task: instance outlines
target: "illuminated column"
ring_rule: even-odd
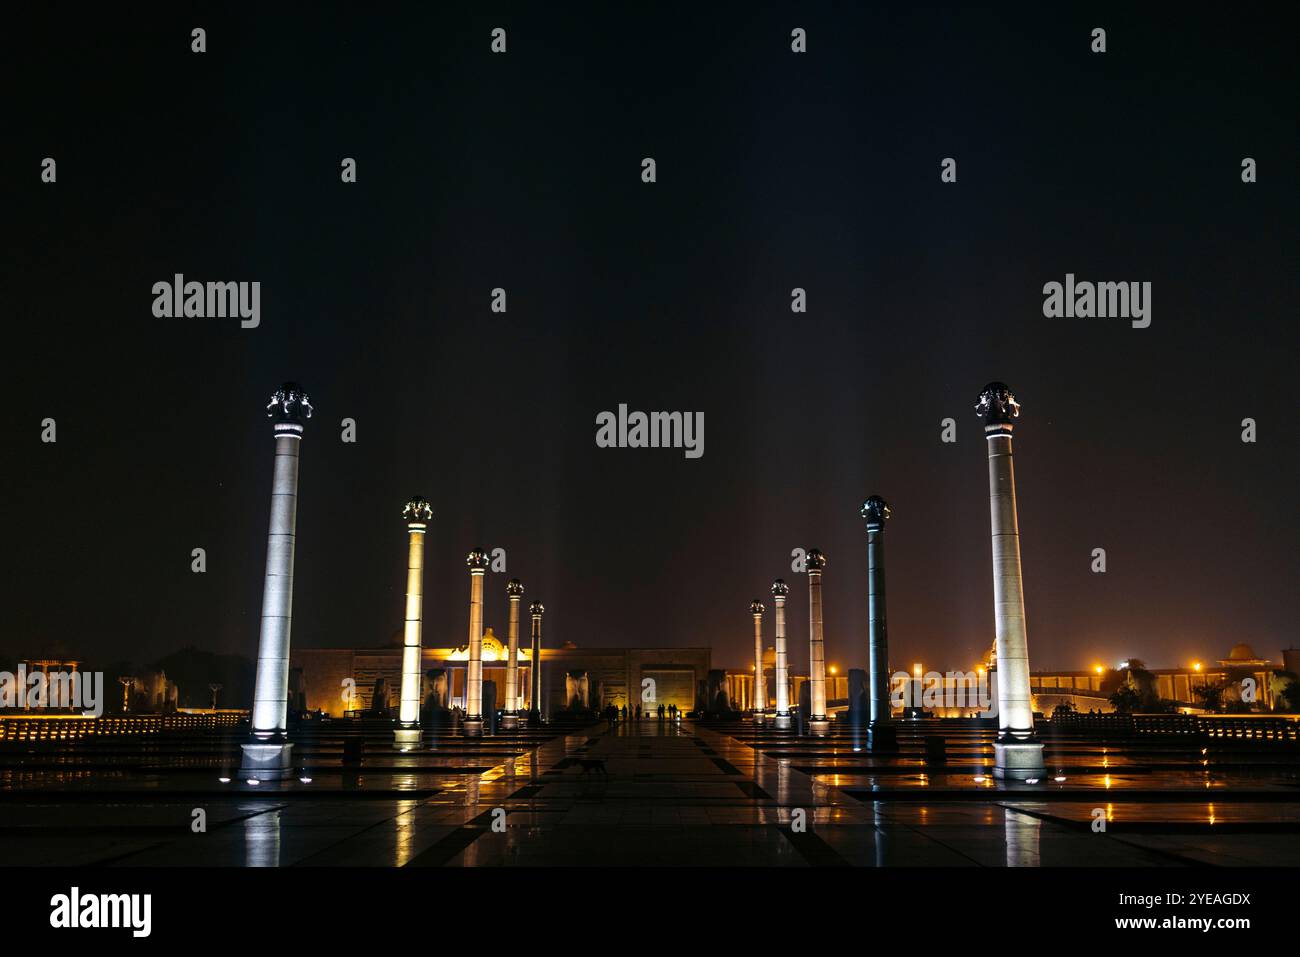
[[[542,712],[541,703],[541,647],[542,617],[544,613],[544,605],[539,601],[535,601],[530,604],[529,611],[531,618],[531,661],[530,676],[531,680],[529,724],[535,726],[540,724]]]
[[[865,519],[868,535],[869,685],[870,706],[867,745],[871,751],[896,751],[898,747],[890,710],[886,609],[884,542],[885,523],[892,513],[888,504],[878,496],[870,496],[862,506],[860,514]]]
[[[785,603],[790,589],[782,579],[776,579],[771,587],[775,605],[775,664],[774,671],[776,711],[775,718],[775,727],[780,730],[789,730],[792,722],[789,706],[788,664],[785,628]]]
[[[507,586],[507,592],[509,603],[507,664],[505,698],[505,708],[501,726],[503,730],[513,730],[517,727],[520,707],[517,694],[518,686],[518,663],[519,612],[524,589],[522,583],[517,579],[512,579]]]
[[[809,731],[814,736],[826,736],[831,726],[826,713],[826,699],[821,578],[826,561],[824,555],[814,547],[807,552],[806,563],[809,587],[810,635],[810,708]]]
[[[995,745],[994,777],[1021,780],[1044,775],[1043,746],[1035,739],[1032,708],[1013,462],[1012,432],[1021,407],[1007,386],[996,381],[984,387],[975,410],[984,421],[988,452],[996,643],[999,731]]]
[[[751,603],[751,614],[753,619],[754,633],[755,660],[752,709],[753,722],[756,727],[764,727],[766,712],[766,694],[763,665],[762,622],[762,617],[765,611],[764,605],[755,598]]]
[[[471,577],[470,619],[466,687],[466,716],[463,733],[468,737],[482,736],[484,722],[482,714],[482,647],[483,625],[483,597],[484,577],[488,562],[484,550],[476,549],[469,553],[467,561]]]
[[[422,731],[419,724],[420,716],[422,680],[421,656],[422,620],[422,590],[425,535],[433,514],[429,502],[422,497],[416,496],[410,499],[403,509],[403,516],[408,532],[408,562],[399,717],[399,726],[394,732],[394,746],[401,750],[420,747],[422,741]]]
[[[242,745],[241,777],[275,781],[292,773],[292,744],[286,740],[288,679],[298,481],[299,444],[304,432],[304,422],[313,412],[309,398],[298,384],[287,383],[274,393],[266,408],[268,418],[272,419],[275,444],[272,494],[266,558],[262,611],[251,722],[251,741]]]

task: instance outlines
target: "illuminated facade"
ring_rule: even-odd
[[[1250,644],[1240,643],[1233,646],[1228,656],[1210,663],[1195,662],[1186,667],[1166,669],[1145,669],[1152,677],[1152,690],[1162,699],[1175,702],[1178,707],[1188,710],[1203,710],[1206,696],[1197,693],[1198,689],[1222,687],[1224,705],[1234,708],[1257,705],[1259,710],[1271,711],[1280,706],[1278,699],[1279,687],[1273,673],[1281,669],[1266,658],[1258,657]],[[1068,701],[1076,710],[1109,712],[1114,709],[1108,698],[1122,680],[1121,672],[1124,661],[1110,667],[1098,665],[1087,671],[1055,671],[1035,673],[1030,678],[1038,711],[1049,714],[1056,705]]]
[[[609,704],[642,708],[653,713],[659,704],[674,705],[684,713],[695,709],[699,690],[710,670],[711,656],[709,648],[581,648],[573,645],[541,649],[541,668],[534,669],[531,649],[520,649],[516,656],[521,694],[520,709],[531,712],[535,705],[544,716],[552,716],[567,707],[569,680],[586,678],[589,708],[598,710]],[[375,687],[380,678],[391,689],[401,667],[401,648],[295,649],[293,664],[301,669],[306,708],[335,716],[376,711]],[[456,708],[467,710],[469,647],[464,644],[456,647],[423,648],[421,658],[425,710]],[[481,639],[481,678],[505,684],[508,647],[489,633]],[[348,679],[355,683],[356,699],[344,699]],[[380,702],[378,706],[390,708],[393,702]]]

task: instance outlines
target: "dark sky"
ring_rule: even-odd
[[[486,623],[503,633],[507,576],[548,605],[547,641],[593,646],[713,645],[715,663],[743,667],[750,650],[748,603],[780,575],[791,582],[792,668],[807,668],[806,581],[788,568],[796,545],[824,550],[828,661],[866,666],[865,534],[857,507],[872,492],[894,505],[888,541],[890,638],[894,664],[969,668],[990,643],[993,628],[985,444],[972,406],[986,381],[1006,380],[1023,404],[1016,449],[1031,665],[1079,669],[1133,655],[1161,667],[1220,657],[1238,640],[1273,658],[1298,639],[1297,166],[1295,27],[1264,11],[1151,17],[1089,5],[1074,12],[665,5],[415,6],[378,17],[355,5],[158,13],[116,7],[98,18],[59,4],[5,31],[6,335],[5,652],[26,656],[46,647],[146,661],[185,645],[255,655],[274,443],[261,409],[281,380],[301,380],[318,408],[302,447],[294,645],[381,645],[401,624],[405,558],[401,505],[415,491],[434,502],[426,581],[426,644],[465,640],[470,547],[507,548],[509,575],[489,577]],[[704,411],[706,454],[596,448],[594,416],[623,402],[635,409]],[[153,317],[151,285],[179,272],[197,280],[262,282],[262,323]],[[1043,318],[1041,286],[1065,277],[1152,282],[1153,322]],[[359,183],[339,183],[342,157],[358,159]],[[508,29],[508,54],[489,53],[492,27]],[[1108,29],[1108,53],[1088,52],[1092,27]],[[189,52],[191,27],[208,29],[208,53]],[[1240,183],[1241,157],[1258,160],[1259,183]],[[940,184],[939,162],[957,158],[958,184]],[[494,286],[507,288],[508,314],[488,311]],[[793,26],[808,30],[808,54],[789,51]],[[39,182],[42,157],[57,158],[57,184]],[[40,421],[57,419],[58,444],[40,444]],[[794,286],[808,289],[808,314],[789,311]],[[940,443],[940,419],[958,420],[958,442]],[[340,442],[341,418],[358,420],[359,442]],[[193,547],[207,549],[208,573],[190,573]],[[658,183],[640,182],[644,156],[658,160]],[[1258,420],[1259,442],[1239,440],[1245,416]],[[1089,572],[1095,547],[1107,549],[1108,573]]]

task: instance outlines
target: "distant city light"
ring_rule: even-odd
[[[1202,668],[1201,662],[1197,661],[1193,663],[1193,671],[1200,672]]]
[[[1104,669],[1102,665],[1099,664],[1094,667],[1095,672],[1099,675],[1103,673]]]

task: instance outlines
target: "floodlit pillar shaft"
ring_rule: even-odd
[[[868,580],[870,721],[878,723],[890,721],[889,683],[884,556],[884,521],[877,525],[868,524]]]
[[[785,624],[785,605],[788,593],[788,587],[783,580],[777,579],[773,584],[771,589],[775,605],[775,644],[774,667],[776,722],[778,728],[788,728],[790,723],[789,680],[788,675],[788,659]]]
[[[887,632],[885,564],[885,524],[892,511],[883,498],[873,495],[861,506],[860,515],[866,520],[867,534],[868,598],[868,673],[869,718],[868,747],[873,751],[891,751],[897,749],[896,735],[891,722]]]
[[[467,666],[467,719],[482,719],[482,647],[483,625],[483,592],[485,571],[479,568],[471,570],[471,588],[468,661]]]
[[[274,393],[265,410],[274,423],[275,453],[261,621],[251,717],[251,741],[241,746],[243,754],[241,773],[251,778],[275,780],[292,772],[291,745],[286,739],[289,665],[298,488],[299,452],[305,421],[314,411],[306,394],[298,384],[287,383]]]
[[[253,735],[283,733],[287,725],[287,699],[298,488],[299,446],[302,432],[278,431],[276,435],[270,522],[268,534],[262,612],[252,716]]]
[[[1010,389],[1002,383],[992,383],[984,388],[976,409],[984,422],[987,441],[996,645],[999,732],[995,745],[995,777],[1035,780],[1044,773],[1041,743],[1035,740],[1031,692],[1012,447],[1013,424],[1021,409]]]
[[[994,598],[996,630],[999,701],[999,729],[1016,737],[1028,737],[1033,730],[1026,628],[1011,434],[987,435],[988,443]]]
[[[412,528],[409,535],[407,592],[404,627],[403,658],[399,719],[402,724],[411,725],[418,722],[420,709],[422,600],[423,559],[425,530]]]
[[[403,512],[408,531],[408,565],[403,643],[402,673],[400,695],[399,724],[407,730],[418,728],[422,701],[422,592],[425,540],[428,523],[432,518],[432,511],[427,501],[419,497],[413,497],[407,504]]]
[[[822,572],[825,562],[824,556],[816,549],[811,549],[807,556],[807,571],[809,588],[810,642],[810,723],[826,723],[826,697],[822,594]]]
[[[505,707],[507,712],[514,713],[519,710],[517,698],[518,668],[517,660],[518,648],[520,608],[522,593],[522,588],[519,594],[509,594],[508,644],[508,656],[506,676]]]
[[[530,699],[530,720],[539,721],[542,715],[542,676],[541,659],[542,617],[544,613],[544,607],[541,602],[534,602],[530,605],[531,629],[531,652],[530,675],[531,682]]]
[[[507,586],[509,606],[505,701],[502,725],[503,730],[513,730],[517,728],[521,706],[521,699],[519,683],[518,654],[520,606],[524,592],[523,584],[517,579],[512,579]]]

